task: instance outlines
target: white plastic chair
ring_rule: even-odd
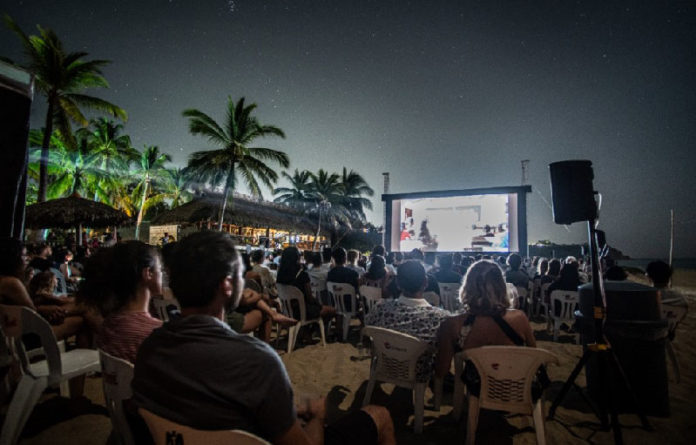
[[[240,430],[220,430],[216,431],[200,430],[185,426],[159,416],[142,408],[137,411],[145,421],[156,445],[184,444],[185,445],[227,445],[231,444],[238,445],[270,445],[270,443],[248,432]]]
[[[9,405],[0,436],[0,445],[11,445],[16,443],[23,428],[40,396],[47,387],[58,387],[61,383],[82,375],[99,370],[99,357],[96,350],[78,349],[61,353],[49,323],[31,309],[20,306],[0,305],[0,326],[6,339],[11,341],[12,348],[9,352],[19,360],[23,372]],[[28,334],[38,335],[47,359],[33,363],[29,362],[21,337]]]
[[[346,341],[351,319],[358,319],[359,317],[360,310],[356,293],[352,284],[342,283],[327,282],[326,284],[327,290],[333,302],[336,309],[336,313],[342,317],[342,337],[343,341]],[[349,302],[349,307],[346,303],[347,298]]]
[[[662,303],[662,318],[667,320],[668,324],[668,331],[670,334],[666,343],[666,350],[673,366],[677,383],[680,383],[680,372],[679,363],[671,339],[673,338],[678,325],[686,316],[688,311],[688,306],[683,306],[671,305]]]
[[[102,382],[106,405],[112,425],[114,434],[118,439],[119,443],[123,445],[131,445],[135,444],[131,430],[124,412],[123,402],[131,398],[132,396],[131,382],[133,378],[133,371],[134,365],[127,361],[113,356],[99,349],[99,355],[102,373]]]
[[[540,287],[539,313],[546,319],[548,324],[550,319],[548,313],[549,305],[545,302],[548,295],[548,289],[551,283],[544,283]]]
[[[579,296],[577,291],[553,290],[550,295],[550,304],[548,310],[548,315],[553,321],[553,340],[557,342],[561,324],[564,323],[572,324],[575,320],[574,313],[579,302]],[[556,315],[555,310],[556,306],[560,306],[560,314]],[[579,344],[579,336],[576,332],[576,343]]]
[[[292,301],[296,301],[300,313],[299,322],[294,326],[288,327],[288,353],[292,353],[300,328],[303,326],[315,323],[319,324],[322,346],[326,346],[324,324],[320,316],[315,319],[307,319],[305,301],[302,291],[293,285],[283,284],[278,283],[277,286],[279,297],[282,305],[283,311],[286,316],[294,318]]]
[[[431,306],[438,307],[440,306],[440,296],[436,293],[432,291],[427,291],[429,292],[423,292],[423,299],[427,301]]]
[[[485,346],[464,351],[464,357],[472,361],[479,373],[481,384],[480,393],[478,397],[468,392],[468,416],[466,445],[474,445],[480,408],[524,414],[533,416],[536,435],[538,445],[546,444],[545,439],[543,404],[543,397],[539,398],[535,403],[532,399],[532,383],[539,367],[543,364],[553,363],[558,365],[558,358],[550,352],[542,349],[518,346]]]
[[[323,302],[324,300],[322,297],[322,292],[327,290],[327,284],[326,280],[320,279],[310,276],[310,285],[312,293],[317,301]]]
[[[530,291],[528,287],[519,286],[515,286],[517,291],[517,299],[515,300],[514,307],[521,310],[525,311],[529,319],[530,314],[530,310],[531,296]]]
[[[460,306],[459,297],[459,292],[461,285],[458,283],[439,283],[440,295],[440,301],[444,309],[449,311],[454,312],[458,310]]]
[[[377,381],[390,383],[400,387],[412,389],[414,393],[414,431],[420,434],[423,428],[424,408],[424,401],[426,382],[418,382],[416,376],[416,364],[419,357],[428,349],[428,343],[422,341],[415,337],[392,330],[372,326],[368,326],[363,329],[362,335],[372,337],[372,356],[370,377],[362,406],[369,404],[371,396]]]
[[[378,304],[382,302],[382,292],[380,288],[366,285],[362,285],[359,289],[359,293],[365,300],[367,312],[369,312]]]

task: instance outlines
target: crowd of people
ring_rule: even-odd
[[[284,314],[278,301],[277,284],[296,286],[304,296],[307,318],[323,317],[327,322],[338,315],[327,295],[314,293],[312,281],[346,283],[358,291],[362,285],[380,288],[384,300],[369,311],[362,307],[364,325],[379,326],[412,335],[428,343],[430,348],[418,359],[417,374],[420,382],[447,376],[455,352],[487,345],[537,345],[526,313],[512,307],[507,284],[524,287],[531,281],[549,285],[548,289],[577,290],[579,285],[592,279],[583,259],[523,258],[519,255],[470,257],[460,254],[425,255],[417,248],[405,255],[377,246],[367,255],[339,247],[304,253],[293,246],[269,254],[263,250],[240,254],[226,233],[200,232],[158,248],[136,241],[119,242],[112,245],[78,250],[76,257],[67,247],[53,250],[48,244],[33,245],[31,256],[21,242],[11,239],[0,239],[0,303],[30,307],[45,318],[60,340],[75,336],[78,347],[94,347],[135,364],[133,403],[170,420],[199,429],[245,429],[277,444],[395,443],[392,417],[384,407],[369,405],[325,426],[325,399],[308,400],[296,407],[292,385],[277,352],[269,344],[273,323],[292,327],[301,316],[297,307]],[[438,283],[459,283],[461,310],[455,314],[427,302],[425,293],[440,293]],[[670,267],[655,261],[646,272],[665,298],[677,298],[667,289]],[[176,299],[178,310],[171,312],[167,324],[152,314],[151,299],[165,295]],[[626,279],[613,263],[605,270],[614,272],[605,278]],[[65,292],[58,291],[60,282],[65,283]]]

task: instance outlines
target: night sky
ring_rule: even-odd
[[[520,160],[529,159],[529,240],[549,239],[559,242],[586,242],[586,224],[576,223],[567,228],[552,223],[548,163],[568,159],[588,159],[594,162],[595,188],[603,194],[600,222],[610,243],[633,257],[667,257],[669,242],[669,209],[676,209],[676,257],[696,257],[696,238],[692,228],[696,223],[696,75],[696,2],[518,1],[266,1],[259,0],[23,1],[3,0],[0,11],[9,13],[27,33],[35,33],[35,24],[55,29],[69,51],[86,50],[91,57],[113,61],[104,72],[112,89],[90,92],[124,107],[130,115],[126,128],[137,148],[153,144],[172,154],[176,163],[183,166],[189,152],[209,148],[204,139],[191,137],[182,110],[195,107],[222,120],[227,95],[257,103],[260,122],[282,127],[288,139],[266,139],[263,144],[289,153],[292,168],[339,171],[344,165],[361,173],[379,195],[382,190],[382,172],[391,172],[391,193],[516,185],[521,183]],[[0,30],[0,55],[24,62],[18,38],[2,26]],[[45,110],[42,98],[38,97],[32,115],[32,127],[41,127]],[[380,226],[383,203],[377,198],[370,219]]]

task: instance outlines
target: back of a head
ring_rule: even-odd
[[[439,265],[442,270],[450,270],[452,267],[453,263],[453,259],[451,254],[443,254],[439,256],[438,257],[438,261]]]
[[[309,255],[310,258],[308,259],[314,267],[320,267],[322,264],[322,254],[319,252],[311,252],[305,251],[305,255]]]
[[[540,258],[538,262],[537,271],[540,275],[545,275],[549,268],[549,261],[545,258]]]
[[[263,264],[264,258],[265,255],[263,250],[259,249],[258,249],[251,252],[250,259],[253,264]]]
[[[627,279],[628,275],[622,267],[618,266],[612,266],[606,270],[605,275],[605,279],[613,281],[623,281]]]
[[[0,276],[9,276],[20,277],[24,264],[22,256],[23,252],[23,244],[18,239],[14,238],[2,237],[0,240]]]
[[[357,260],[359,256],[359,252],[358,251],[354,249],[350,249],[347,253],[347,261],[352,264],[354,264]]]
[[[345,264],[347,255],[347,253],[345,249],[341,247],[337,247],[333,249],[332,253],[332,257],[336,265],[341,265]]]
[[[277,282],[282,283],[290,283],[294,280],[299,268],[300,252],[298,248],[294,246],[289,246],[283,250],[278,268],[277,277]],[[315,255],[320,257],[319,252]]]
[[[409,259],[412,260],[424,261],[424,256],[423,252],[419,249],[415,248],[410,251],[409,255]]]
[[[120,310],[135,297],[137,287],[141,280],[143,269],[156,267],[159,255],[154,247],[139,241],[128,241],[99,249],[96,254],[90,257],[84,266],[83,279],[78,294],[78,299],[85,304],[97,308],[102,315],[107,316]]]
[[[178,242],[169,265],[170,275],[170,287],[182,308],[207,306],[214,300],[220,285],[226,277],[230,276],[234,278],[240,275],[240,257],[235,248],[235,243],[229,235],[223,232],[211,231],[203,231],[191,234]]]
[[[425,288],[427,278],[424,267],[419,260],[407,260],[400,265],[398,270],[397,281],[398,286],[405,295],[413,295]]]
[[[646,268],[646,273],[651,281],[652,281],[654,286],[663,287],[668,284],[672,274],[672,270],[670,266],[666,263],[658,260],[649,263]]]
[[[436,256],[435,252],[429,251],[424,253],[424,263],[432,266],[433,265],[435,264]]]
[[[509,306],[509,300],[507,296],[507,289],[502,271],[495,262],[486,260],[479,260],[469,267],[464,280],[464,284],[462,288],[461,299],[471,313],[478,315],[501,315]]]
[[[547,275],[553,276],[557,276],[560,274],[561,264],[560,260],[556,259],[552,259],[549,263],[548,272],[547,270]]]
[[[52,285],[54,280],[55,276],[52,271],[44,271],[36,274],[31,280],[28,287],[28,290],[31,297],[34,298],[41,292],[53,292],[54,290]]]
[[[325,263],[329,263],[331,260],[333,251],[331,247],[324,247],[322,250],[322,261]]]
[[[454,252],[452,256],[452,263],[455,265],[460,265],[463,257],[461,253],[457,252]]]
[[[370,264],[369,269],[366,274],[368,278],[373,279],[380,279],[386,275],[385,262],[384,257],[377,255],[378,256],[373,256]]]
[[[370,257],[378,255],[384,257],[386,252],[386,250],[384,246],[382,245],[377,245],[373,247]]]
[[[577,262],[571,262],[562,265],[560,272],[560,281],[568,283],[573,283],[579,280],[579,271]]]
[[[507,265],[510,266],[511,270],[516,271],[514,270],[519,270],[521,263],[522,263],[522,259],[520,255],[513,253],[508,256],[507,261]]]

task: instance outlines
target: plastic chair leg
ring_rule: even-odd
[[[534,408],[533,415],[534,424],[536,435],[537,445],[546,445],[545,436],[545,430],[543,408],[541,398],[536,403]]]
[[[467,426],[466,441],[466,445],[475,445],[476,431],[478,422],[479,414],[479,401],[478,397],[472,395],[468,395],[469,402],[468,405],[468,415]]]
[[[414,403],[414,432],[417,434],[421,434],[423,429],[424,415],[424,403],[425,389],[426,383],[416,383],[413,393],[414,397],[413,405]]]
[[[463,372],[464,365],[462,360],[455,356],[455,367],[453,401],[453,415],[456,420],[460,420],[463,405],[464,397],[464,384],[461,379]]]
[[[347,342],[347,338],[351,320],[350,316],[344,314],[344,315],[342,319],[342,338],[343,342]]]
[[[322,345],[324,348],[326,345],[325,333],[324,324],[322,320],[320,318],[318,322],[319,326]]]
[[[560,329],[560,321],[556,319],[554,319],[553,334],[553,341],[556,342],[558,341],[558,337]]]
[[[22,376],[10,403],[0,434],[0,445],[14,445],[17,441],[35,405],[47,386],[47,378],[35,379],[27,375]]]
[[[289,355],[292,351],[295,345],[295,342],[300,328],[301,327],[296,325],[288,328],[288,353]]]
[[[369,404],[371,397],[373,391],[375,386],[376,382],[375,378],[371,375],[366,391],[363,401],[363,407]]]

